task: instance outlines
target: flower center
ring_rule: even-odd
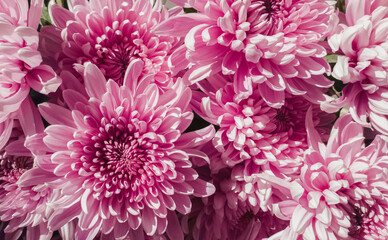
[[[248,211],[243,213],[238,220],[235,226],[233,227],[237,230],[244,231],[251,221],[253,219],[259,218],[250,210]]]
[[[267,12],[268,16],[268,18],[270,18],[272,14],[273,11],[274,13],[274,11],[279,9],[279,4],[277,0],[264,0],[263,3],[262,3],[265,8],[265,12]]]
[[[96,55],[93,59],[94,63],[102,70],[107,79],[112,79],[122,85],[126,69],[131,61],[137,58],[141,58],[140,55],[140,47],[135,44],[136,40],[124,36],[120,30],[109,29],[109,35],[113,35],[114,37],[107,39],[97,38],[98,45],[97,43],[95,46]]]
[[[364,231],[363,227],[364,223],[364,214],[361,210],[360,208],[353,206],[353,208],[354,212],[352,213],[351,220],[352,225],[351,226],[349,229],[349,236],[353,237],[355,239],[361,239],[362,235]]]
[[[131,179],[135,174],[143,172],[142,168],[146,160],[145,158],[146,154],[145,150],[140,147],[138,141],[132,136],[125,133],[119,133],[116,138],[109,139],[104,141],[104,146],[102,149],[103,155],[102,157],[106,163],[106,168],[117,173],[119,178],[125,177]]]
[[[283,107],[277,110],[277,113],[274,119],[275,125],[276,123],[276,128],[273,132],[273,133],[284,132],[288,131],[291,127],[291,122],[292,120],[286,108],[286,107],[283,106]]]
[[[250,31],[251,34],[255,34],[272,35],[278,32],[279,28],[283,28],[283,18],[287,13],[284,9],[285,5],[284,0],[253,0],[251,4],[248,9],[248,17],[247,21],[250,22],[252,27]]]
[[[76,135],[81,136],[69,147],[77,152],[78,156],[78,152],[83,165],[79,165],[79,169],[75,169],[80,175],[89,176],[84,187],[93,189],[95,197],[99,199],[103,197],[108,198],[115,194],[119,194],[123,197],[132,197],[141,196],[148,191],[144,186],[153,185],[155,181],[161,181],[159,172],[151,170],[159,163],[154,160],[156,156],[164,157],[163,153],[158,151],[158,145],[152,143],[154,142],[144,136],[147,134],[139,134],[140,123],[123,117],[112,117],[109,119],[104,116],[101,120],[101,125],[97,128],[88,129]]]
[[[0,151],[0,182],[4,181],[10,183],[16,183],[23,173],[33,167],[33,160],[31,157],[23,156],[15,156],[7,155],[4,151]]]

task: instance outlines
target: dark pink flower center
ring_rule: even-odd
[[[349,236],[353,237],[355,239],[361,239],[362,235],[364,231],[363,227],[364,223],[364,214],[361,210],[360,208],[353,206],[353,208],[354,212],[352,213],[351,220],[352,225],[351,226],[349,229]]]
[[[109,197],[115,194],[125,197],[135,198],[147,194],[148,187],[154,185],[156,181],[162,181],[163,176],[161,176],[168,168],[161,166],[157,159],[159,157],[164,157],[163,151],[159,151],[160,144],[155,139],[151,139],[154,135],[148,138],[139,133],[139,128],[138,123],[134,123],[123,117],[116,118],[112,116],[110,120],[104,117],[101,121],[101,126],[97,128],[88,129],[77,135],[80,136],[70,147],[71,150],[75,150],[79,154],[82,165],[77,165],[84,170],[74,169],[82,175],[89,176],[84,186],[93,189],[97,198],[104,196]]]
[[[136,34],[133,34],[133,38],[129,38],[123,35],[121,31],[108,28],[109,29],[106,35],[110,35],[110,38],[106,38],[102,40],[102,37],[98,37],[96,41],[98,42],[95,46],[95,56],[93,59],[94,63],[100,67],[107,79],[112,79],[116,81],[120,84],[122,84],[123,78],[126,70],[128,66],[131,61],[137,58],[141,58],[142,52],[140,45],[143,42],[139,39],[136,39]]]
[[[251,28],[250,32],[253,34],[258,33],[265,35],[272,35],[278,32],[278,30],[283,28],[283,18],[288,14],[285,10],[285,5],[284,0],[253,0],[251,4],[248,9],[248,20],[251,24]]]
[[[240,233],[244,231],[249,224],[253,219],[258,219],[258,216],[253,213],[253,211],[249,210],[248,211],[240,213],[241,214],[242,214],[238,219],[235,225],[233,226],[235,231],[239,231]]]
[[[283,106],[282,108],[277,110],[277,113],[274,119],[274,123],[276,124],[276,128],[273,132],[273,133],[278,132],[286,132],[291,128],[293,124],[293,120],[291,116],[290,115],[289,111],[287,111],[286,107]]]
[[[386,224],[388,217],[385,208],[380,206],[376,208],[365,203],[357,203],[356,205],[350,204],[350,208],[347,209],[347,211],[350,216],[351,225],[348,235],[354,239],[365,239],[365,236],[371,236],[376,237],[378,236],[385,237],[384,240],[387,236]],[[378,205],[378,203],[373,203]]]
[[[126,134],[121,134],[119,133],[117,138],[113,139],[109,139],[104,141],[104,147],[101,149],[104,154],[100,157],[105,160],[106,164],[106,168],[117,173],[121,173],[117,176],[120,178],[125,177],[130,179],[134,175],[138,173],[142,173],[142,168],[146,160],[144,155],[146,154],[145,150],[140,147],[138,142],[133,136],[129,136]]]
[[[23,156],[14,156],[8,155],[3,151],[1,152],[0,153],[0,185],[2,181],[10,183],[16,183],[17,181],[21,176],[24,172],[33,167],[33,160],[31,157]]]
[[[268,18],[270,18],[271,17],[273,12],[279,11],[280,7],[280,4],[278,0],[266,0],[262,1],[264,3],[262,3],[265,8],[265,12],[268,14]]]

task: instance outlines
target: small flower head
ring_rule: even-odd
[[[285,104],[285,92],[295,95],[303,95],[312,102],[326,100],[321,89],[329,87],[332,83],[324,78],[322,74],[329,71],[329,66],[323,58],[326,54],[325,49],[319,45],[319,40],[325,36],[333,8],[324,0],[304,0],[292,1],[288,0],[214,1],[185,1],[190,5],[200,12],[199,13],[176,16],[162,23],[157,29],[157,33],[167,35],[186,36],[185,40],[186,52],[182,48],[174,54],[172,61],[179,65],[186,57],[190,64],[190,68],[187,74],[189,80],[194,83],[211,75],[221,72],[226,75],[233,75],[234,90],[239,98],[247,98],[257,88],[264,101],[271,106],[278,108]]]
[[[302,162],[301,161],[304,151],[308,148],[305,126],[305,113],[311,105],[314,109],[314,124],[319,130],[322,135],[327,137],[331,123],[334,119],[334,115],[325,113],[320,110],[318,105],[311,104],[302,97],[294,96],[287,94],[285,105],[278,109],[269,107],[260,95],[259,91],[255,90],[249,98],[240,101],[234,92],[233,85],[220,76],[211,78],[198,84],[204,93],[193,91],[193,106],[195,111],[206,120],[220,127],[215,136],[213,143],[217,150],[222,153],[221,157],[225,165],[232,167],[237,164],[242,162],[246,165],[257,165],[279,176],[283,174],[290,176],[294,174],[298,174]],[[225,84],[223,88],[217,90],[221,81]]]
[[[305,154],[306,163],[303,167],[300,179],[295,180],[290,190],[292,199],[281,202],[275,206],[277,215],[283,219],[290,220],[290,227],[282,234],[288,234],[292,233],[295,238],[299,235],[311,239],[320,239],[334,237],[338,239],[358,238],[365,239],[379,239],[374,237],[380,235],[386,238],[386,231],[388,211],[388,191],[387,184],[388,176],[386,170],[387,163],[388,139],[383,136],[377,136],[369,146],[365,147],[362,132],[362,126],[352,121],[350,114],[339,118],[335,124],[326,147],[323,143],[317,132],[313,129],[311,120],[307,120],[307,127],[309,134],[309,143],[311,147]]]
[[[163,75],[168,74],[167,58],[178,41],[175,37],[161,37],[152,33],[155,26],[164,19],[168,18],[169,13],[158,0],[153,7],[151,0],[138,0],[110,1],[83,1],[71,1],[70,10],[53,4],[50,8],[51,16],[55,27],[48,27],[49,31],[45,29],[43,38],[50,39],[55,31],[62,36],[62,41],[59,60],[60,69],[71,70],[74,66],[79,70],[83,69],[83,64],[90,61],[99,68],[107,79],[112,79],[122,85],[125,72],[131,61],[138,59],[143,61],[144,74],[154,74],[158,73],[161,86],[169,85],[169,78]],[[48,44],[58,44],[51,41],[47,41]],[[42,47],[49,49],[50,45]]]
[[[243,185],[234,179],[232,169],[224,168],[217,173],[212,175],[212,180],[217,189],[214,195],[202,199],[203,203],[197,216],[195,214],[196,220],[193,231],[194,239],[203,239],[207,240],[214,239],[261,239],[266,238],[283,229],[288,225],[287,221],[280,220],[269,211],[263,211],[257,204],[252,204],[256,199],[255,194],[259,194],[260,190],[252,185],[258,184],[254,180]]]
[[[32,153],[24,146],[25,138],[25,134],[20,125],[18,120],[14,120],[13,126],[10,138],[5,147],[0,150],[0,219],[3,223],[4,227],[4,235],[5,239],[16,239],[23,233],[23,228],[27,227],[27,238],[32,238],[35,236],[50,238],[53,232],[47,226],[47,219],[51,210],[49,203],[59,194],[59,190],[54,190],[48,187],[45,183],[41,184],[30,178],[31,171],[36,168]],[[46,174],[46,180],[50,179],[50,173],[40,170],[37,174]],[[41,124],[30,119],[30,125]],[[29,182],[24,182],[24,178],[29,178]]]
[[[0,124],[8,124],[3,122],[11,119],[16,111],[18,111],[22,103],[28,95],[31,88],[43,94],[47,94],[56,91],[61,82],[51,67],[42,64],[42,58],[38,48],[39,39],[37,30],[43,2],[38,0],[32,0],[29,9],[28,2],[24,1],[11,0],[0,3],[0,26],[1,30],[0,43]]]
[[[335,111],[346,105],[349,105],[349,110],[354,120],[366,127],[371,127],[384,135],[388,135],[388,116],[387,112],[388,98],[386,94],[388,90],[388,29],[387,25],[388,17],[388,6],[385,1],[373,0],[365,1],[346,1],[346,7],[345,22],[338,25],[334,32],[329,38],[328,42],[335,53],[339,55],[337,62],[333,70],[333,76],[347,84],[343,90],[340,98],[333,100],[326,106],[326,110]]]

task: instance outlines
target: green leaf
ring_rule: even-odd
[[[52,24],[49,14],[47,6],[44,3],[41,17],[41,21],[40,21],[42,26],[51,25],[52,25]]]
[[[327,62],[330,63],[336,63],[337,61],[338,55],[334,54],[329,54],[324,57]]]

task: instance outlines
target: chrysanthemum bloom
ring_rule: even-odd
[[[321,88],[326,88],[332,85],[322,74],[329,71],[329,64],[323,59],[327,51],[318,43],[325,35],[333,8],[325,0],[300,0],[296,1],[284,0],[277,0],[221,1],[190,0],[186,1],[175,1],[176,3],[190,5],[200,12],[173,17],[164,22],[157,28],[156,33],[165,35],[185,37],[185,46],[180,48],[171,57],[172,64],[184,66],[185,58],[190,62],[191,67],[187,74],[190,81],[194,83],[218,72],[234,76],[234,91],[241,98],[246,98],[257,88],[264,100],[272,107],[280,108],[285,103],[285,91],[297,95],[304,95],[312,102],[326,100]]]
[[[363,150],[361,140],[347,148],[362,149],[361,153],[356,153],[350,161],[344,163],[349,166],[350,171],[349,178],[349,182],[350,186],[348,190],[343,192],[348,196],[349,205],[343,206],[344,210],[348,212],[352,225],[349,231],[349,235],[355,239],[359,238],[368,240],[377,239],[383,240],[388,238],[388,175],[387,171],[388,163],[388,137],[377,136],[373,142]],[[357,134],[353,139],[363,139],[361,134]]]
[[[336,78],[341,80],[346,84],[339,99],[334,100],[326,106],[327,110],[335,111],[347,104],[354,120],[366,127],[371,127],[383,134],[388,135],[388,68],[388,2],[380,0],[365,0],[361,1],[346,1],[346,22],[339,25],[335,31],[336,33],[329,37],[329,43],[334,52],[339,55],[332,75]]]
[[[314,124],[319,130],[322,135],[327,136],[335,116],[321,111],[318,105],[311,104],[302,97],[286,94],[286,103],[281,109],[270,108],[260,95],[260,91],[256,89],[250,97],[240,101],[234,92],[233,85],[219,74],[199,83],[199,87],[204,92],[194,91],[192,103],[194,109],[203,119],[220,127],[213,140],[214,145],[222,154],[221,158],[227,166],[232,167],[237,164],[244,162],[248,172],[252,173],[253,169],[258,170],[255,165],[272,172],[277,176],[299,174],[303,152],[308,148],[306,139],[305,120],[305,113],[311,105],[314,109]],[[219,89],[222,84],[223,88]]]
[[[31,9],[28,8],[28,2],[12,0],[10,1],[5,1],[0,4],[0,25],[2,33],[0,37],[0,47],[1,51],[0,58],[0,107],[1,111],[15,111],[23,100],[29,93],[30,87],[39,92],[45,94],[55,91],[60,84],[60,80],[56,76],[52,69],[45,65],[41,65],[42,57],[37,49],[39,40],[36,29],[39,23],[43,1],[36,0],[31,2]]]
[[[210,140],[214,134],[213,126],[195,132],[183,133],[192,121],[193,114],[188,107],[192,92],[180,80],[169,90],[161,95],[156,84],[151,84],[153,76],[148,74],[140,80],[143,69],[143,61],[134,59],[130,64],[124,78],[123,87],[111,79],[107,82],[102,72],[94,65],[90,63],[85,64],[84,79],[87,96],[68,88],[63,93],[65,102],[70,109],[49,103],[41,104],[40,109],[43,116],[51,125],[47,127],[41,139],[44,143],[40,148],[52,153],[36,157],[41,168],[49,169],[56,174],[56,181],[63,191],[64,196],[55,203],[57,209],[49,220],[49,227],[56,229],[73,219],[78,218],[78,228],[77,235],[79,239],[91,239],[100,232],[110,238],[118,238],[137,233],[144,235],[143,231],[149,236],[166,233],[174,237],[179,233],[178,221],[175,210],[183,214],[189,213],[191,208],[190,195],[204,197],[214,193],[214,186],[198,178],[197,172],[192,167],[189,156],[200,156],[205,157],[203,153],[191,149]]]
[[[196,218],[193,230],[193,235],[194,239],[202,240],[219,239],[228,240],[262,239],[268,237],[288,226],[288,222],[279,219],[271,213],[260,210],[260,207],[253,207],[247,199],[243,199],[239,196],[253,188],[248,186],[240,192],[236,191],[236,185],[231,176],[232,173],[230,168],[224,168],[217,173],[212,175],[212,180],[217,189],[214,195],[202,199],[204,205],[202,206],[201,211],[193,216]],[[212,156],[209,161],[212,161]]]
[[[29,171],[34,167],[33,161],[33,157],[30,151],[24,147],[25,136],[21,127],[19,121],[15,120],[10,138],[6,146],[0,150],[0,220],[7,223],[4,229],[4,235],[5,239],[17,239],[22,233],[25,227],[27,228],[27,239],[50,239],[53,232],[47,228],[47,218],[51,208],[47,205],[59,193],[59,189],[54,191],[45,184],[35,184],[34,179],[29,178],[29,182],[23,188],[19,185],[23,180],[21,179],[28,177],[30,173]],[[29,118],[30,127],[36,130],[43,129],[43,125],[40,118],[38,120],[41,122],[34,121],[34,117]],[[44,173],[46,179],[50,179],[50,173],[40,169],[40,174]],[[55,175],[51,174],[51,177]]]
[[[39,39],[37,29],[39,23],[43,1],[39,0],[35,0],[31,1],[31,7],[28,6],[28,1],[9,0],[0,2],[0,27],[1,31],[0,38],[0,120],[1,124],[9,118],[11,118],[10,114],[17,111],[24,100],[28,95],[30,88],[44,94],[55,91],[61,82],[53,70],[49,66],[41,64],[42,58],[37,48]]]
[[[164,75],[169,74],[166,60],[178,42],[177,37],[161,37],[153,33],[155,26],[170,15],[178,14],[180,10],[176,8],[168,11],[162,6],[161,1],[157,0],[153,7],[153,1],[147,0],[94,0],[90,1],[84,0],[78,1],[68,0],[70,11],[55,4],[50,5],[50,15],[54,25],[42,29],[43,34],[42,39],[47,44],[54,44],[55,35],[61,34],[63,42],[59,54],[57,49],[59,68],[69,71],[74,66],[79,70],[83,68],[83,63],[90,61],[99,67],[107,79],[113,79],[121,84],[128,65],[133,59],[141,59],[144,63],[144,74],[158,74],[159,79],[154,79],[163,86],[171,84],[171,79]],[[50,46],[41,46],[49,52],[56,51]]]
[[[362,127],[357,123],[353,122],[351,115],[345,115],[336,122],[326,147],[321,141],[318,133],[313,129],[312,122],[308,120],[309,141],[311,148],[306,152],[305,159],[306,163],[302,170],[301,178],[295,181],[291,190],[292,200],[287,200],[278,204],[276,208],[277,216],[290,221],[290,227],[284,231],[285,236],[294,236],[288,239],[296,239],[298,235],[306,239],[347,239],[352,238],[359,239],[386,239],[388,236],[386,227],[388,223],[388,174],[386,170],[388,165],[388,138],[378,135],[369,146],[365,148]]]

